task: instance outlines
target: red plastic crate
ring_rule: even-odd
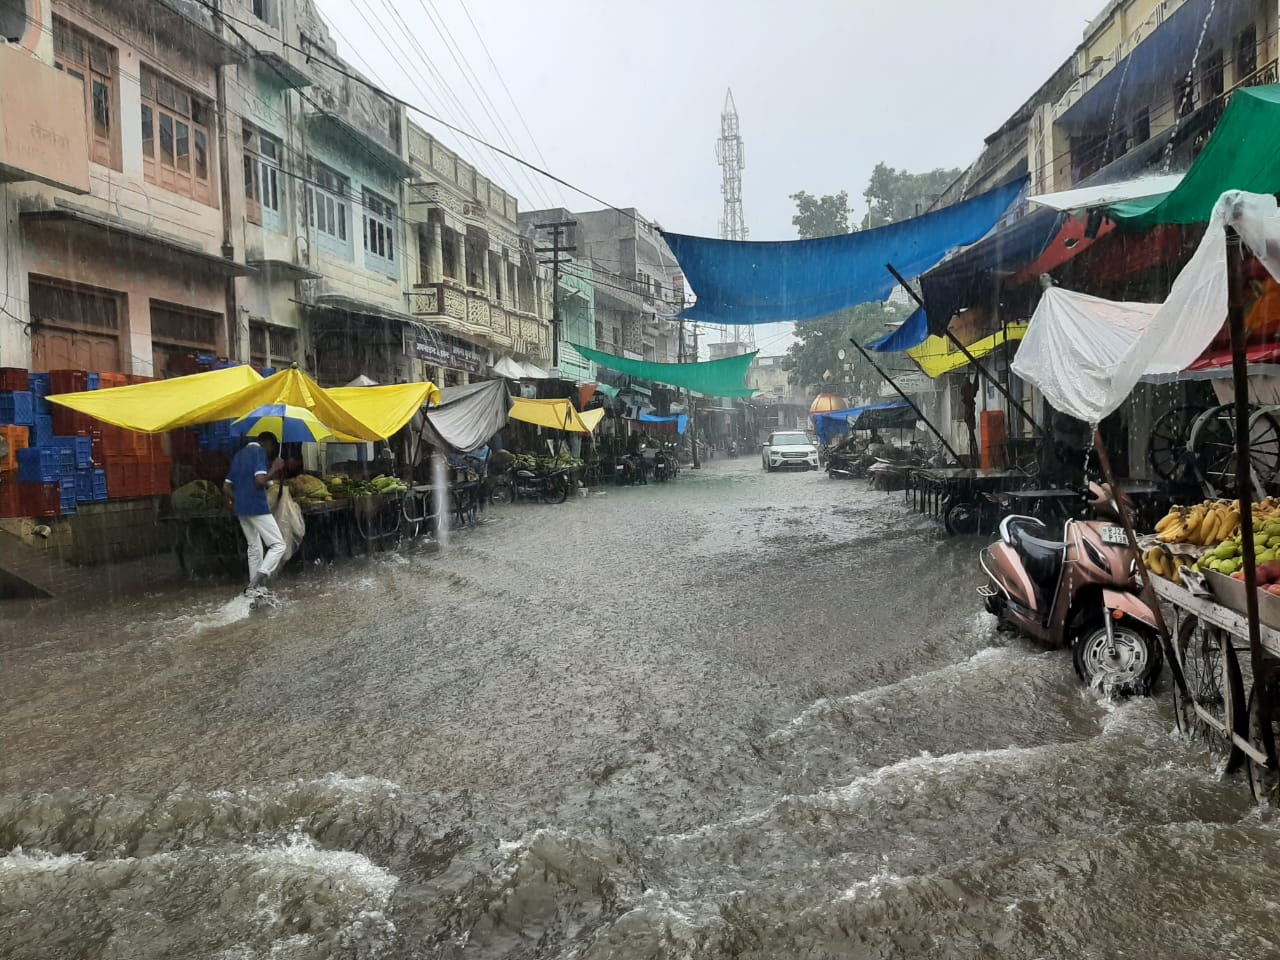
[[[126,375],[128,384],[131,385],[143,383],[153,382],[159,378],[143,375],[129,374]]]
[[[88,390],[88,372],[83,370],[62,369],[49,371],[50,383],[50,394],[56,394],[80,392]]]
[[[29,391],[30,387],[29,374],[25,368],[3,367],[0,370],[0,391]]]
[[[99,389],[108,389],[128,385],[129,381],[127,375],[120,373],[112,373],[104,372],[99,374]]]
[[[49,404],[52,410],[54,434],[58,436],[91,436],[99,422],[92,417],[56,403]]]
[[[172,460],[166,457],[158,457],[153,459],[147,464],[149,475],[149,493],[153,495],[169,495],[172,491],[172,482],[171,478]]]
[[[2,471],[0,475],[0,517],[13,518],[32,518],[47,519],[59,517],[61,513],[60,484],[56,483],[36,484],[18,483],[16,471]]]

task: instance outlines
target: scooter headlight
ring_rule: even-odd
[[[1110,573],[1111,569],[1107,559],[1097,547],[1088,540],[1082,540],[1086,554],[1094,565],[1104,572]]]

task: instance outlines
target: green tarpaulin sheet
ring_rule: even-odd
[[[711,397],[751,397],[756,391],[745,386],[744,381],[747,370],[756,356],[756,352],[714,361],[687,363],[663,363],[634,360],[571,344],[583,357],[601,366],[638,378],[694,391]]]
[[[1108,214],[1125,229],[1146,229],[1162,224],[1192,224],[1206,222],[1222,192],[1233,189],[1268,194],[1280,193],[1280,85],[1239,88],[1233,93],[1229,104],[1215,130],[1179,185],[1170,193],[1109,206]]]

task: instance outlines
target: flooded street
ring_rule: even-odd
[[[950,540],[891,495],[816,474],[768,475],[748,456],[660,485],[616,490],[562,504],[501,506],[444,551],[383,555],[284,579],[279,610],[251,616],[228,584],[161,588],[86,616],[54,606],[6,608],[0,695],[0,956],[7,958],[476,958],[1071,957],[1254,958],[1280,955],[1273,918],[1280,881],[1280,833],[1273,819],[1250,808],[1247,786],[1221,781],[1214,756],[1175,733],[1165,680],[1156,699],[1112,704],[1078,687],[1067,655],[997,635],[974,592],[976,543]]]

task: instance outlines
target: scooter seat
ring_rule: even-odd
[[[1066,544],[1060,541],[1048,539],[1040,535],[1049,532],[1047,526],[1037,518],[1015,515],[1005,518],[1001,523],[1001,535],[1003,540],[1011,546],[1021,559],[1028,575],[1041,595],[1041,601],[1046,604],[1050,601],[1061,571]]]

